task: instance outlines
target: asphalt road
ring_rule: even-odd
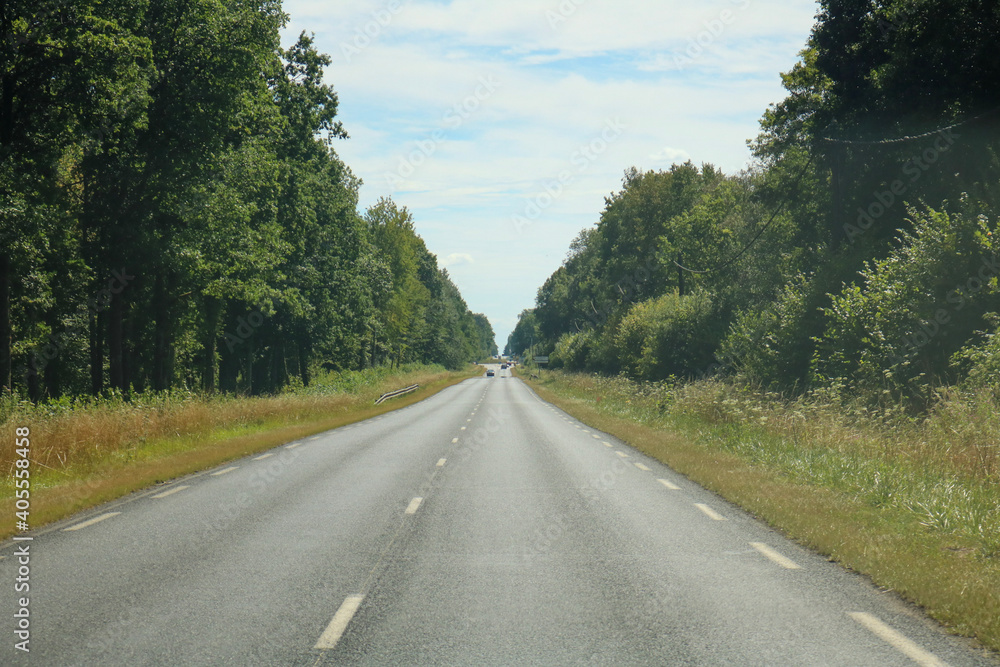
[[[15,650],[18,566],[14,543],[0,548],[0,579],[7,588],[7,628],[0,663],[47,665],[604,665],[998,665],[867,581],[783,539],[749,516],[664,466],[546,404],[506,370],[494,377],[470,379],[414,406],[286,445],[113,503],[37,532],[30,544],[30,655]]]

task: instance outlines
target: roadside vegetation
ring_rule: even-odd
[[[471,313],[455,284],[417,233],[411,212],[387,198],[358,211],[359,180],[334,150],[349,134],[337,119],[339,98],[324,74],[331,61],[304,31],[287,50],[279,36],[290,20],[279,2],[193,2],[124,3],[76,0],[64,2],[4,4],[0,14],[0,305],[0,388],[35,401],[70,396],[123,395],[180,389],[250,395],[274,394],[295,381],[308,386],[317,372],[420,362],[461,369],[471,360],[496,354],[493,329],[484,315]]]
[[[504,351],[525,360],[549,357],[537,385],[582,419],[618,435],[773,523],[796,538],[919,603],[955,629],[1000,649],[1000,281],[1000,93],[993,35],[1000,31],[1000,5],[968,0],[820,0],[816,23],[798,61],[781,75],[787,97],[763,111],[748,168],[734,175],[691,161],[653,172],[628,167],[621,185],[570,245],[563,264],[540,286],[533,308],[524,309]]]
[[[368,418],[421,400],[445,387],[482,372],[478,365],[456,372],[437,366],[410,364],[394,370],[384,367],[357,371],[331,372],[316,376],[309,387],[289,387],[282,393],[270,396],[205,395],[187,391],[149,392],[128,397],[80,398],[33,403],[8,396],[0,403],[0,421],[5,434],[25,425],[31,429],[31,524],[33,528],[140,489],[310,435]],[[14,448],[0,449],[0,465],[9,472],[2,481],[4,497],[13,497]],[[420,390],[375,407],[374,400],[384,393],[413,384],[421,384]],[[13,515],[0,522],[0,539],[14,533]]]
[[[908,416],[902,406],[877,411],[829,389],[790,397],[714,379],[690,383],[654,382],[543,370],[532,384],[544,396],[584,421],[619,437],[760,517],[795,540],[873,579],[875,583],[919,605],[956,632],[975,637],[993,650],[1000,650],[1000,415],[998,400],[990,394],[942,394],[933,411],[919,417]]]

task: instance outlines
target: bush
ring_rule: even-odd
[[[967,212],[951,213],[927,208],[921,211],[910,209],[913,228],[900,234],[900,247],[883,259],[866,265],[861,273],[862,284],[845,285],[826,311],[827,327],[819,343],[813,364],[815,380],[822,383],[842,377],[854,390],[871,395],[887,392],[892,396],[922,403],[929,400],[933,384],[956,380],[951,359],[982,325],[984,314],[996,308],[998,264],[994,244],[994,229],[985,216]]]
[[[621,370],[636,378],[648,380],[659,380],[674,376],[691,376],[699,374],[713,362],[713,356],[722,328],[720,319],[707,292],[696,292],[695,294],[682,296],[672,293],[637,304],[631,308],[617,328],[614,344],[619,356]]]
[[[581,371],[587,369],[587,361],[590,351],[590,345],[593,334],[591,330],[562,335],[558,340],[554,349],[550,356],[549,367],[554,369],[563,368],[575,371]]]
[[[815,345],[812,337],[818,326],[822,330],[820,304],[827,299],[815,275],[807,276],[800,274],[787,283],[774,300],[761,309],[749,308],[739,313],[725,338],[720,345],[719,360],[722,365],[733,370],[744,382],[773,390],[782,390],[802,387],[807,379]]]

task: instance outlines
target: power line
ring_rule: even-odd
[[[786,197],[774,211],[767,223],[765,223],[757,233],[741,251],[731,258],[710,269],[702,270],[694,270],[686,267],[673,260],[673,263],[680,269],[687,272],[695,274],[705,274],[717,271],[735,262],[744,255],[773,223],[784,208],[788,200]],[[803,177],[813,162],[814,156],[811,154],[805,165],[796,178],[792,186],[792,191],[796,188]]]
[[[820,141],[843,145],[887,145],[904,143],[933,136],[979,121],[1000,111],[1000,106],[996,108],[954,124],[921,134],[880,140],[858,140],[836,139],[828,137],[819,137]],[[733,263],[745,254],[772,224],[784,207],[788,200],[784,200],[775,210],[768,221],[741,251],[730,259],[712,268],[703,270],[695,270],[684,266],[672,259],[673,264],[683,271],[695,274],[705,274],[720,270]],[[811,164],[815,156],[811,155],[805,166],[796,178],[792,190],[799,183]]]
[[[858,140],[838,139],[822,136],[818,139],[824,142],[845,145],[887,145],[903,143],[926,138],[961,127],[968,124],[981,120],[1000,111],[1000,106],[976,116],[951,125],[921,134],[888,139],[872,140]]]

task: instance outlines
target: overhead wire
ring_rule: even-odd
[[[991,110],[954,124],[921,134],[878,140],[855,140],[839,139],[823,136],[819,137],[819,141],[842,145],[865,145],[869,146],[899,144],[934,136],[979,121],[1000,111],[1000,106]],[[717,271],[730,265],[744,255],[773,223],[786,204],[788,200],[784,200],[775,210],[766,224],[760,229],[743,249],[733,257],[712,268],[701,270],[697,270],[686,267],[672,259],[672,263],[678,268],[686,272],[694,274],[707,274]],[[815,156],[811,155],[805,166],[795,179],[792,189],[794,190],[812,163]]]

